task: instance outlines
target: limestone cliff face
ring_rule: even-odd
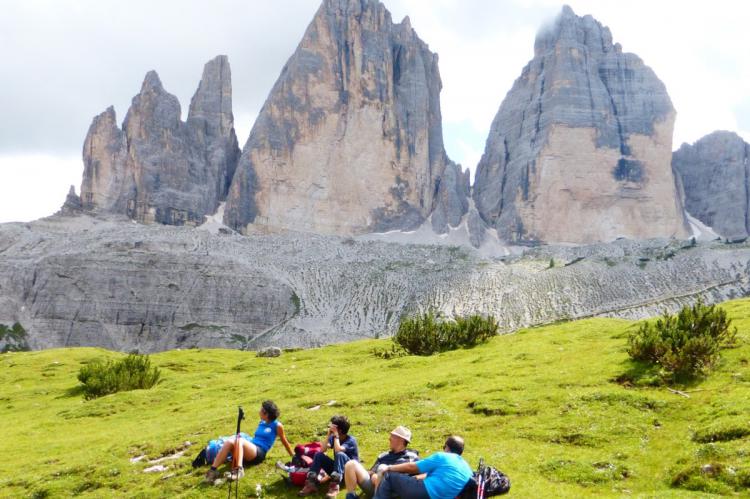
[[[506,240],[516,242],[554,242],[585,243],[625,237],[638,239],[661,236],[686,236],[686,228],[681,205],[670,164],[672,135],[675,112],[663,83],[636,55],[623,53],[619,44],[613,45],[610,31],[590,16],[579,17],[566,5],[553,25],[537,34],[534,57],[514,84],[493,121],[484,154],[478,166],[473,196],[480,216]]]
[[[557,320],[597,316],[641,318],[679,309],[699,298],[711,303],[750,294],[750,244],[698,243],[696,247],[675,241],[653,240],[645,242],[625,240],[591,246],[531,248],[502,262],[480,258],[476,253],[447,246],[400,245],[345,237],[295,233],[238,235],[214,234],[204,230],[155,224],[132,224],[107,216],[49,217],[35,222],[0,224],[0,324],[20,322],[28,332],[31,349],[95,345],[112,350],[150,352],[176,348],[221,347],[256,349],[268,346],[303,347],[389,335],[398,331],[399,318],[435,310],[447,316],[481,313],[496,317],[502,332]],[[559,266],[548,268],[552,258]]]
[[[750,145],[735,133],[722,131],[717,131],[702,138],[692,145],[684,144],[673,155],[672,164],[683,185],[686,210],[693,216],[712,228],[719,234],[731,240],[744,239],[750,234],[750,223],[748,219],[750,212]]]
[[[187,121],[182,123],[180,105],[176,97],[165,91],[156,72],[152,71],[147,74],[139,94],[134,97],[121,129],[117,127],[115,112],[112,107],[94,119],[85,141],[83,154],[85,169],[81,188],[83,209],[126,214],[137,221],[177,225],[202,223],[205,215],[213,213],[226,195],[239,153],[231,109],[231,76],[226,56],[220,56],[206,63],[200,85],[192,100]]]
[[[449,215],[438,221],[438,230],[445,230],[447,221],[460,219],[461,202],[450,198],[462,189],[446,185],[443,176],[458,180],[455,169],[445,173],[448,162],[443,145],[439,95],[441,87],[437,58],[411,28],[408,18],[396,25],[383,5],[377,0],[324,0],[298,47],[282,71],[256,121],[245,146],[229,194],[225,212],[226,224],[244,231],[249,223],[271,230],[279,228],[324,233],[350,234],[416,227],[438,206]]]

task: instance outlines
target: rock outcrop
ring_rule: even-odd
[[[727,239],[736,240],[747,238],[750,232],[750,145],[734,132],[717,131],[702,138],[692,145],[684,144],[673,154],[672,165],[682,181],[686,211]]]
[[[662,82],[635,54],[623,53],[619,44],[613,44],[610,31],[590,16],[578,17],[567,5],[551,27],[541,30],[535,41],[535,55],[514,84],[493,121],[484,154],[478,166],[473,196],[482,218],[506,240],[513,242],[553,242],[586,243],[623,237],[639,239],[662,236],[685,236],[686,226],[670,163],[673,125],[675,112]]]
[[[55,215],[59,215],[70,216],[80,214],[82,211],[82,206],[80,198],[75,191],[75,187],[71,185],[65,201],[60,210]]]
[[[156,222],[174,225],[202,223],[205,215],[214,213],[220,201],[224,200],[239,156],[239,149],[233,126],[230,68],[226,56],[218,56],[206,64],[199,87],[191,102],[187,122],[182,122],[180,105],[176,97],[165,91],[156,71],[147,73],[139,94],[134,97],[121,129],[117,125],[115,110],[111,107],[94,119],[85,141],[83,153],[84,172],[81,190],[82,205],[86,209],[109,213],[120,213],[142,222]]]
[[[245,232],[250,223],[264,230],[286,229],[333,234],[348,234],[416,228],[437,208],[438,214],[433,225],[441,232],[451,223],[458,223],[466,208],[466,200],[454,199],[465,192],[464,174],[447,159],[443,143],[439,95],[441,87],[437,58],[413,30],[408,18],[395,25],[384,5],[376,0],[324,0],[294,54],[284,67],[256,121],[241,156],[226,204],[225,224]]]

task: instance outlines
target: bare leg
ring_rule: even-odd
[[[213,462],[211,467],[217,468],[226,461],[228,454],[233,451],[234,445],[234,437],[232,439],[225,441],[216,457]]]
[[[243,466],[244,461],[252,461],[257,455],[257,448],[253,443],[241,438],[240,440],[240,444],[238,451],[238,456],[237,460],[238,466]]]
[[[356,461],[349,461],[345,464],[344,475],[345,484],[347,492],[355,492],[358,485],[369,477],[369,474],[362,464]]]

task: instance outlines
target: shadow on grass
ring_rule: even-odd
[[[79,397],[83,396],[84,392],[84,387],[81,383],[65,390],[62,394],[54,398],[59,399],[66,398]]]
[[[666,383],[660,375],[660,371],[659,366],[654,365],[643,362],[629,360],[625,360],[621,364],[626,370],[609,381],[619,384],[625,388],[642,387],[653,387],[662,386]]]
[[[664,373],[659,365],[629,359],[622,362],[621,364],[625,370],[622,374],[610,379],[611,382],[616,383],[626,388],[653,387],[675,387],[683,389],[694,387],[702,382],[704,377],[700,376],[694,377],[674,377]]]
[[[266,485],[263,489],[262,495],[266,497],[296,497],[301,488],[295,486],[288,482],[286,478],[280,476],[277,480]],[[323,490],[326,487],[322,487]]]

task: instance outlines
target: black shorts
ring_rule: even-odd
[[[262,463],[265,459],[266,455],[266,451],[256,444],[252,444],[255,446],[257,452],[255,458],[251,460],[243,460],[243,466],[246,467]]]

